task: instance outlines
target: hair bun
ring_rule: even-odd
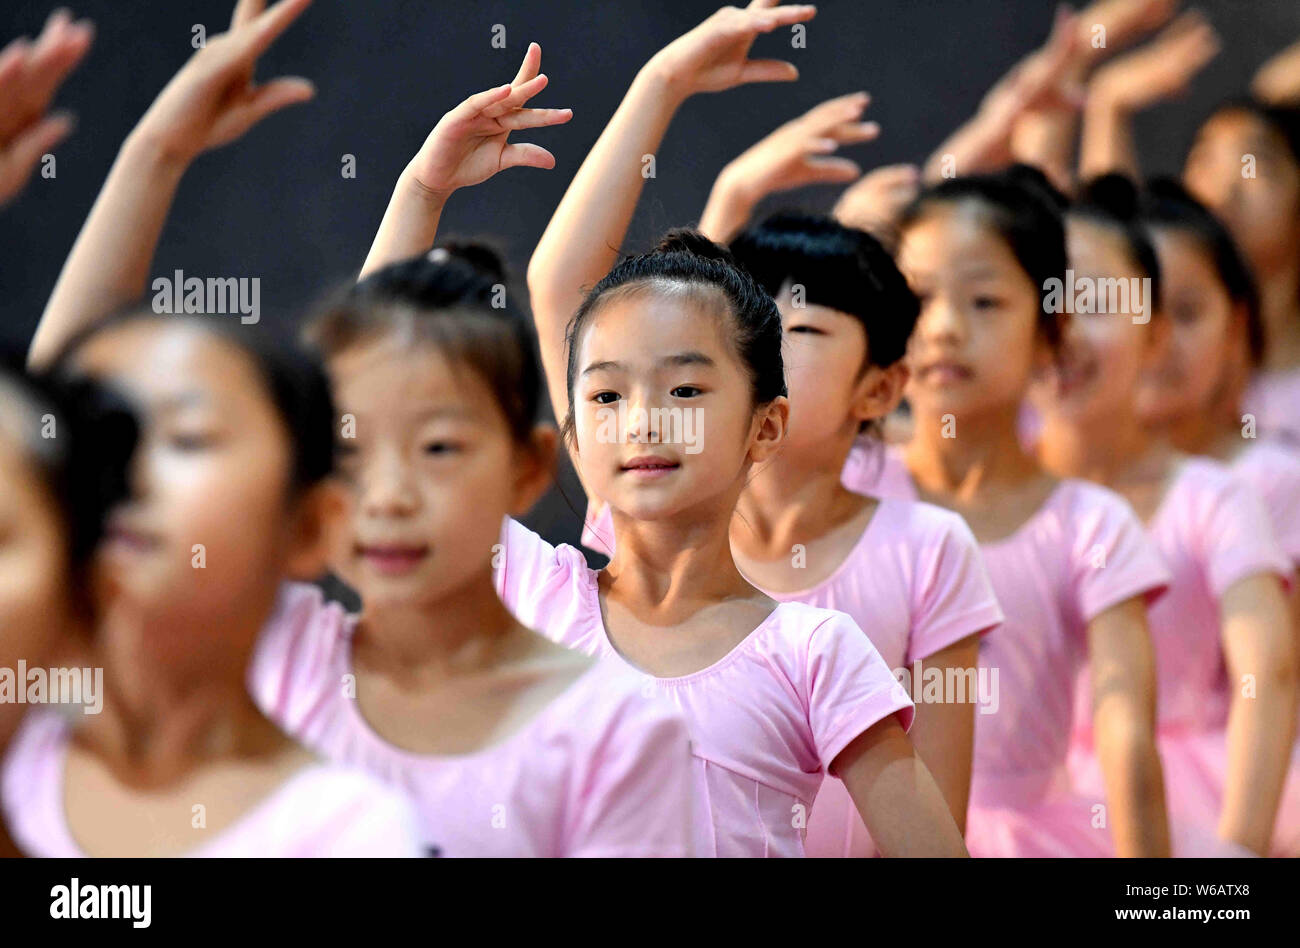
[[[1121,220],[1133,220],[1139,213],[1139,191],[1134,182],[1124,175],[1112,172],[1098,176],[1088,181],[1081,187],[1077,203],[1098,208]]]
[[[474,241],[449,241],[433,249],[427,257],[435,262],[442,262],[453,258],[469,264],[496,282],[504,282],[508,274],[503,254],[496,248],[485,243]],[[439,261],[435,255],[446,255]]]
[[[1068,199],[1039,168],[1025,163],[1015,163],[1005,169],[1003,173],[1006,180],[1028,192],[1038,199],[1048,204],[1058,213],[1064,213],[1069,204]]]
[[[735,265],[733,255],[723,246],[714,242],[697,230],[680,228],[668,231],[655,248],[653,253],[688,253],[698,257],[723,261]]]

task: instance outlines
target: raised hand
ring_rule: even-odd
[[[93,40],[93,26],[86,20],[74,22],[67,11],[60,9],[49,17],[40,36],[33,42],[25,38],[14,40],[0,52],[0,205],[7,203],[22,190],[42,157],[58,144],[72,129],[72,118],[65,114],[46,114],[59,86],[85,56]]]
[[[680,37],[656,54],[649,65],[654,66],[682,97],[704,92],[716,92],[755,82],[791,81],[798,78],[798,69],[790,62],[772,59],[750,60],[748,54],[758,35],[812,19],[817,13],[813,5],[778,6],[779,0],[754,0],[746,8],[726,7],[719,10],[694,29]]]
[[[896,164],[874,169],[849,187],[840,197],[833,210],[833,216],[843,224],[870,232],[891,248],[896,238],[896,225],[902,211],[919,193],[921,175],[918,166],[907,164]]]
[[[859,166],[850,159],[833,156],[840,146],[873,140],[880,133],[877,123],[858,121],[871,98],[865,93],[855,93],[826,101],[777,129],[729,163],[719,175],[700,223],[701,231],[716,241],[727,242],[742,227],[759,201],[770,194],[818,183],[841,183],[855,180],[861,173]]]
[[[510,143],[508,139],[511,132],[562,124],[572,119],[572,109],[524,108],[525,104],[547,86],[548,78],[540,73],[541,47],[532,42],[513,82],[472,95],[443,116],[408,167],[411,179],[429,192],[446,197],[456,189],[481,183],[503,169],[514,167],[554,168],[555,157],[543,147],[529,143]]]
[[[209,38],[204,48],[197,51],[161,92],[136,129],[135,135],[152,143],[163,155],[187,163],[203,152],[234,141],[267,116],[286,107],[312,99],[315,89],[308,80],[296,77],[279,78],[257,86],[252,80],[257,60],[304,11],[312,0],[282,0],[267,10],[265,0],[238,0],[229,31]]]
[[[1114,60],[1098,70],[1091,83],[1089,95],[1104,98],[1111,107],[1133,112],[1181,94],[1196,74],[1220,51],[1220,40],[1215,30],[1199,11],[1193,10],[1178,17],[1149,44]]]
[[[1267,102],[1293,105],[1300,104],[1300,40],[1268,59],[1256,73],[1252,81],[1251,90],[1256,97]]]
[[[1093,65],[1132,44],[1145,35],[1169,22],[1178,8],[1179,0],[1098,0],[1079,13],[1077,18],[1081,48],[1089,65]],[[1105,45],[1098,45],[1094,40],[1097,35],[1093,29],[1099,25],[1104,27]]]

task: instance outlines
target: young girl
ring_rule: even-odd
[[[926,190],[902,218],[899,264],[921,302],[921,315],[908,348],[909,392],[916,434],[901,450],[853,454],[844,472],[847,485],[888,495],[931,500],[963,513],[979,541],[1006,622],[981,643],[980,668],[998,676],[1000,707],[995,714],[977,716],[967,840],[975,855],[1168,855],[1169,846],[1159,762],[1154,745],[1154,670],[1143,602],[1163,589],[1169,576],[1126,503],[1101,487],[1046,476],[1017,441],[1016,419],[1032,374],[1047,363],[1058,326],[1048,293],[1066,274],[1063,225],[1046,195],[1020,174],[953,179]],[[1106,803],[1101,806],[1068,793],[1065,768],[1077,672],[1086,663],[1106,685],[1092,712],[1106,783]]]
[[[1251,275],[1222,224],[1174,181],[1163,180],[1149,184],[1142,205],[1142,222],[1150,229],[1159,259],[1170,337],[1156,365],[1143,378],[1137,403],[1144,422],[1184,452],[1207,455],[1224,462],[1264,500],[1271,528],[1293,567],[1300,562],[1300,456],[1278,442],[1258,437],[1240,403],[1251,365],[1258,359],[1264,339]],[[1295,824],[1300,817],[1300,781],[1293,744],[1289,781],[1278,805],[1272,852],[1294,856],[1300,843]],[[1216,760],[1215,783],[1222,785],[1224,760]]]
[[[35,856],[418,855],[408,801],[368,777],[317,761],[261,715],[246,690],[246,670],[256,638],[271,611],[282,576],[312,577],[322,568],[325,525],[336,495],[322,482],[330,470],[332,422],[326,380],[314,362],[256,344],[246,326],[141,313],[110,320],[73,341],[58,368],[109,382],[131,396],[145,421],[142,443],[132,466],[130,498],[115,508],[96,558],[97,603],[96,662],[104,667],[103,711],[75,730],[52,714],[31,715],[11,748],[3,780],[4,807],[19,846]]]
[[[1215,835],[1246,850],[1266,853],[1291,745],[1295,671],[1282,577],[1290,572],[1257,498],[1223,468],[1207,460],[1182,456],[1143,427],[1136,405],[1139,379],[1158,353],[1169,327],[1159,309],[1159,273],[1155,252],[1135,220],[1136,193],[1126,181],[1115,176],[1090,183],[1067,217],[1070,258],[1076,281],[1096,287],[1095,305],[1070,318],[1059,365],[1039,405],[1044,417],[1036,451],[1045,468],[1061,476],[1088,477],[1121,493],[1145,522],[1173,577],[1167,593],[1148,610],[1158,668],[1158,745],[1165,773],[1176,854],[1200,853]],[[1071,773],[1078,787],[1098,797],[1103,793],[1087,719],[1090,700],[1082,693]],[[1106,286],[1134,287],[1135,296],[1108,294]],[[1225,663],[1228,683],[1257,679],[1257,687],[1224,687]]]
[[[745,55],[757,34],[812,15],[812,10],[754,3],[745,11],[724,10],[658,53],[642,71],[564,198],[530,264],[530,282],[554,404],[560,417],[570,417],[571,443],[594,509],[608,511],[607,545],[620,538],[609,568],[593,576],[570,549],[553,550],[534,538],[516,536],[503,578],[508,603],[539,581],[548,592],[540,608],[574,610],[586,627],[576,639],[586,649],[626,655],[631,663],[671,678],[661,682],[692,718],[704,789],[712,805],[708,850],[723,854],[798,852],[815,771],[840,763],[827,756],[847,735],[820,734],[825,712],[811,707],[809,655],[792,656],[799,693],[770,696],[783,711],[782,740],[812,724],[802,744],[775,754],[771,735],[755,731],[752,695],[736,708],[736,695],[771,688],[759,652],[788,653],[798,611],[755,595],[733,564],[725,528],[739,487],[731,472],[762,467],[784,427],[783,383],[778,380],[780,329],[769,300],[713,245],[693,237],[671,238],[660,251],[623,262],[601,281],[625,232],[643,180],[630,161],[655,149],[680,101],[693,92],[724,88],[746,81],[794,77],[789,64],[748,62]],[[866,100],[852,96],[827,108],[839,134],[860,139],[871,132],[854,121]],[[878,675],[858,659],[863,643],[841,643],[844,655],[825,672]],[[606,448],[606,443],[666,443],[684,445],[667,452]],[[737,418],[736,370],[752,412],[743,426]],[[678,644],[665,637],[658,625],[684,626],[691,634]],[[889,712],[876,696],[858,726]],[[803,761],[804,776],[792,782],[789,751]],[[708,421],[698,440],[689,435],[692,420]],[[816,650],[837,647],[825,635],[812,639]],[[740,600],[727,611],[715,604],[725,594]],[[738,804],[747,797],[758,802],[758,812],[745,812]],[[627,348],[642,338],[655,341],[644,352]],[[568,584],[577,604],[557,602]],[[629,551],[624,523],[637,534]],[[569,316],[580,303],[579,314],[565,335]],[[887,854],[897,847],[877,838]],[[582,287],[598,280],[585,300]],[[665,596],[668,606],[647,604]],[[856,787],[858,809],[867,810]]]
[[[105,669],[104,711],[75,732],[52,715],[30,716],[10,753],[4,777],[4,806],[19,845],[38,855],[417,855],[413,814],[406,799],[372,779],[319,761],[282,734],[252,703],[245,680],[252,649],[285,577],[313,578],[323,568],[325,532],[339,497],[326,481],[332,465],[333,420],[327,381],[318,362],[261,340],[251,328],[216,317],[179,318],[134,311],[88,327],[101,311],[140,294],[164,215],[143,207],[159,184],[146,175],[217,141],[227,140],[298,87],[228,96],[224,92],[247,87],[253,59],[307,4],[288,0],[261,14],[257,3],[241,2],[231,34],[214,39],[182,69],[129,140],[70,257],[32,349],[36,362],[56,361],[61,371],[108,381],[131,397],[142,413],[144,436],[132,468],[131,497],[115,509],[96,560],[96,659]],[[131,256],[132,239],[147,243],[143,261]]]
[[[0,368],[0,577],[0,669],[17,677],[20,660],[30,668],[47,668],[67,658],[78,659],[94,623],[88,575],[90,557],[103,531],[106,511],[126,494],[126,466],[135,443],[136,429],[132,416],[94,386],[65,386]],[[25,708],[10,695],[0,707],[0,759],[17,729]],[[0,856],[20,855],[0,818]],[[95,697],[83,694],[91,707]]]
[[[1263,358],[1243,398],[1244,409],[1255,417],[1261,432],[1283,436],[1300,446],[1300,424],[1295,407],[1300,401],[1300,255],[1296,249],[1300,244],[1300,107],[1267,106],[1248,101],[1221,107],[1201,127],[1185,164],[1184,181],[1189,190],[1226,223],[1251,266],[1258,286],[1264,338]]]

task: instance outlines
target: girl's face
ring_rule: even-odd
[[[499,544],[503,518],[526,511],[548,484],[554,434],[538,432],[535,445],[518,446],[495,393],[475,370],[453,362],[432,346],[408,346],[391,337],[352,347],[332,359],[330,368],[339,409],[344,415],[338,441],[341,472],[349,490],[347,517],[331,543],[332,570],[359,592],[368,611],[389,606],[429,605],[474,581],[489,583],[495,544]]]
[[[675,516],[701,505],[718,504],[730,515],[750,465],[767,459],[782,440],[788,409],[785,397],[755,411],[749,375],[728,340],[729,319],[720,300],[702,299],[698,287],[637,287],[607,299],[594,311],[577,342],[577,372],[572,398],[578,461],[586,488],[634,520],[655,520]]]
[[[1187,188],[1222,219],[1258,274],[1267,275],[1282,267],[1294,266],[1300,241],[1300,168],[1283,139],[1263,121],[1247,112],[1225,111],[1211,118],[1201,129],[1190,152],[1183,172]]]
[[[784,362],[790,406],[789,427],[783,450],[796,451],[840,437],[846,431],[856,433],[862,421],[885,415],[892,406],[881,406],[873,413],[867,413],[874,383],[881,373],[875,366],[863,369],[867,354],[868,339],[861,321],[849,314],[828,307],[812,304],[795,305],[789,286],[781,290],[776,300],[782,317]]]
[[[75,368],[115,385],[135,402],[143,424],[131,474],[132,497],[111,513],[106,537],[96,556],[97,575],[108,581],[114,604],[149,627],[168,630],[176,663],[200,661],[197,637],[182,634],[187,628],[219,626],[229,634],[255,632],[270,611],[279,584],[287,571],[308,579],[322,563],[320,532],[306,499],[290,505],[290,440],[254,366],[245,352],[192,324],[145,319],[109,328],[90,339],[75,356]]]
[[[909,344],[907,357],[911,373],[906,393],[916,413],[931,416],[1015,409],[1021,401],[1037,363],[1046,358],[1046,347],[1039,337],[1040,292],[1005,243],[984,221],[977,203],[965,202],[933,206],[903,232],[898,264],[921,302],[920,316]]]
[[[17,430],[19,425],[31,423],[18,417],[21,413],[0,407],[0,668],[16,673],[19,659],[34,667],[44,665],[56,644],[74,629],[73,610],[70,597],[71,581],[63,523],[53,500],[22,446],[36,433]],[[24,707],[12,702],[0,703],[0,748],[6,743],[16,727]]]
[[[1172,229],[1158,228],[1155,232],[1155,242],[1161,268],[1166,313],[1170,327],[1168,345],[1141,382],[1138,406],[1144,421],[1157,426],[1173,423],[1200,411],[1214,413],[1233,373],[1243,371],[1247,361],[1245,323],[1216,273],[1212,258],[1193,236]]]
[[[1112,227],[1071,216],[1067,220],[1068,253],[1076,281],[1092,281],[1095,313],[1072,313],[1063,326],[1063,341],[1057,367],[1050,374],[1044,393],[1053,412],[1075,420],[1111,418],[1134,411],[1134,399],[1141,375],[1154,359],[1162,321],[1146,322],[1151,313],[1144,311],[1145,293],[1111,293],[1106,287],[1141,287],[1142,274],[1127,254],[1125,238]]]

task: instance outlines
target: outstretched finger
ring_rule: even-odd
[[[544,169],[553,169],[556,163],[553,154],[540,146],[529,143],[513,143],[508,145],[502,150],[500,168],[521,167],[530,167]]]
[[[549,83],[548,77],[543,73],[520,85],[511,87],[511,93],[503,99],[490,105],[483,110],[483,116],[490,118],[495,118],[521,106],[534,96],[541,92]]]
[[[255,61],[270,47],[281,34],[285,32],[310,4],[313,0],[280,0],[275,5],[265,10],[237,31],[233,31],[230,35],[236,39],[239,58],[249,61]]]
[[[798,69],[790,62],[778,60],[748,60],[743,65],[740,76],[740,83],[775,82],[784,82],[797,80],[799,75]]]
[[[238,0],[232,15],[231,30],[235,30],[250,22],[265,10],[265,0]]]
[[[0,155],[0,166],[4,171],[4,177],[14,184],[7,188],[9,194],[0,194],[0,201],[5,200],[17,191],[33,172],[38,162],[72,131],[73,121],[69,114],[51,115],[20,134]]]
[[[510,85],[517,86],[537,76],[540,69],[541,57],[541,49],[539,44],[534,42],[529,45],[516,77]]]
[[[567,123],[573,116],[572,109],[519,109],[501,116],[498,120],[501,125],[508,130],[512,131],[551,126]]]
[[[502,101],[511,94],[512,88],[508,83],[497,87],[473,94],[453,109],[449,114],[459,120],[467,120],[478,116],[491,106]]]
[[[861,169],[856,162],[846,158],[834,157],[812,158],[807,160],[806,164],[812,173],[814,182],[829,183],[842,183],[855,180],[861,176]]]

